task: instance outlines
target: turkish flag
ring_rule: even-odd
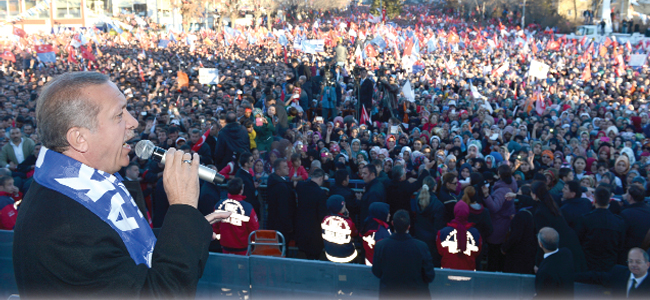
[[[535,54],[539,51],[536,43],[533,40],[531,49],[534,54]]]
[[[245,38],[241,35],[239,35],[235,40],[235,44],[236,44],[241,48],[246,48],[247,44],[247,42]]]
[[[68,46],[68,62],[71,63],[77,64],[78,62],[75,57],[75,51],[74,47],[70,46]]]
[[[26,32],[22,29],[17,27],[13,27],[13,34],[16,35],[17,35],[23,38],[26,36]]]
[[[371,44],[368,44],[365,49],[367,57],[375,57],[379,54],[377,52]]]
[[[411,55],[412,50],[414,43],[412,38],[408,38],[405,42],[404,47],[404,55]]]
[[[16,62],[15,56],[9,49],[3,51],[0,57],[3,59],[10,61],[14,63]]]
[[[591,80],[592,76],[591,75],[591,67],[589,63],[588,63],[584,69],[581,78],[581,80],[586,83],[587,81]]]
[[[547,44],[546,49],[547,51],[551,50],[555,51],[559,50],[560,46],[560,44],[556,41],[549,41]]]
[[[192,146],[191,150],[195,152],[198,152],[202,145],[204,144],[208,137],[211,130],[211,128],[209,128],[201,137],[201,138],[197,143]]]
[[[83,58],[88,60],[95,61],[96,59],[92,52],[90,48],[90,45],[86,46],[88,47],[80,46],[79,48],[81,52]]]

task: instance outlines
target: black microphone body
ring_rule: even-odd
[[[159,162],[165,164],[165,156],[167,151],[165,149],[155,146],[151,141],[147,140],[142,140],[137,143],[135,148],[135,152],[138,157],[142,159],[152,159]],[[218,184],[224,181],[225,177],[214,170],[207,167],[203,165],[200,165],[198,171],[199,178],[205,181],[210,182],[214,184]]]

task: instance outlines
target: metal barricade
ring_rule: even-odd
[[[354,264],[340,264],[328,262],[258,256],[245,256],[228,254],[210,253],[203,275],[199,282],[196,295],[196,299],[271,299],[275,298],[290,299],[378,299],[379,280],[372,274],[370,266]],[[534,276],[514,274],[464,271],[447,269],[436,269],[436,278],[430,286],[432,298],[437,299],[531,299],[534,294]],[[0,293],[0,298],[6,299],[12,295],[18,293],[12,261],[13,239],[13,231],[0,231]],[[602,287],[580,284],[576,284],[576,299],[611,299],[611,294],[607,295]]]

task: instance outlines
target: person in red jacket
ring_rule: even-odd
[[[219,223],[213,224],[213,229],[220,241],[224,253],[242,255],[246,255],[248,244],[248,238],[251,232],[259,229],[259,222],[255,211],[250,203],[243,200],[247,197],[243,196],[244,188],[243,181],[237,177],[230,179],[227,185],[228,195],[227,199],[222,200],[215,206],[217,211],[226,211],[231,212],[231,216]]]
[[[362,240],[363,240],[363,245],[365,252],[365,261],[366,265],[372,266],[374,257],[374,249],[377,242],[389,237],[391,233],[388,222],[390,218],[389,206],[387,203],[379,202],[374,202],[369,207],[369,215],[364,221]]]
[[[356,226],[349,217],[348,212],[345,206],[345,199],[339,195],[331,195],[327,201],[327,205],[330,215],[325,217],[321,224],[325,253],[328,260],[332,262],[343,263],[349,263],[354,261],[358,254],[355,247],[353,240],[358,237],[358,232]]]
[[[309,176],[305,169],[301,164],[302,163],[300,154],[296,153],[294,153],[291,157],[291,159],[289,163],[289,174],[290,180],[295,181],[302,181],[307,180]]]
[[[482,239],[477,229],[473,227],[475,225],[467,221],[470,211],[468,204],[462,201],[458,201],[454,207],[454,212],[455,218],[444,228],[439,231],[437,237],[437,245],[438,251],[442,257],[441,264],[441,268],[446,268],[462,270],[475,270],[476,266],[475,262],[481,251]]]
[[[4,207],[22,199],[23,195],[19,190],[14,184],[14,179],[8,175],[0,176],[0,210],[4,208]]]

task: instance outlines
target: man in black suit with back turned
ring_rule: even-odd
[[[538,234],[538,242],[544,253],[544,258],[541,263],[537,272],[535,280],[536,298],[540,299],[565,298],[572,299],[574,295],[574,267],[573,256],[570,250],[566,248],[559,249],[559,235],[557,231],[550,227],[543,227]]]
[[[631,298],[646,299],[650,298],[650,280],[648,277],[648,270],[650,267],[650,258],[647,252],[639,248],[632,248],[628,253],[627,263],[628,267],[617,265],[608,272],[586,272],[576,274],[575,281],[580,282],[594,284],[599,284],[611,289],[612,297],[616,299],[625,298]]]
[[[373,274],[380,279],[379,299],[431,299],[429,284],[435,277],[434,265],[429,248],[425,243],[412,237],[408,232],[410,225],[409,213],[404,210],[398,210],[395,214],[392,221],[395,231],[391,236],[380,241],[376,244],[372,269]]]

